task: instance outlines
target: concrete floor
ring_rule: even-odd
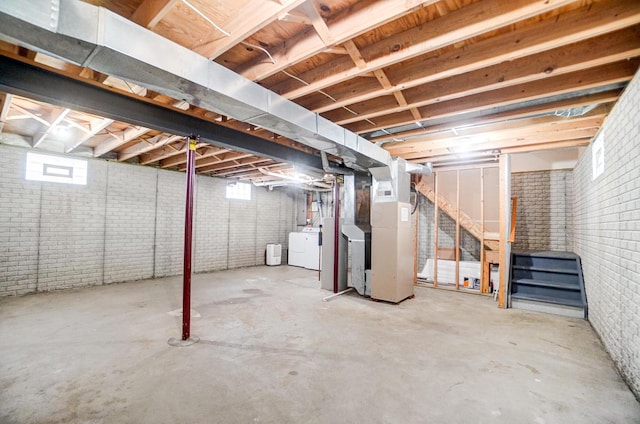
[[[194,276],[193,308],[201,316],[193,319],[192,331],[202,342],[189,347],[170,347],[166,341],[180,332],[180,318],[167,313],[181,307],[181,278],[167,278],[0,300],[0,423],[495,423],[640,423],[640,406],[619,376],[587,321],[517,310],[498,310],[491,298],[416,287],[416,298],[397,305],[378,303],[350,294],[324,303],[315,272],[290,266],[241,269]]]

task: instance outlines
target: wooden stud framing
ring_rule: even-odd
[[[434,172],[434,189],[435,193],[434,210],[435,210],[434,217],[434,279],[433,283],[434,287],[438,286],[437,276],[438,260],[438,231],[439,219],[438,197],[438,173]]]
[[[416,193],[416,205],[414,213],[414,284],[418,283],[417,282],[418,264],[418,246],[419,224],[419,199],[417,191]]]
[[[455,251],[455,259],[456,263],[455,268],[455,285],[456,289],[459,289],[459,267],[461,246],[460,245],[460,172],[458,169],[456,172],[456,228]]]
[[[480,252],[480,257],[482,273],[481,274],[481,293],[488,293],[489,282],[487,279],[484,271],[486,262],[484,241],[486,229],[485,224],[485,203],[484,192],[485,188],[484,181],[484,168],[480,168],[480,209],[481,229]]]
[[[516,222],[517,208],[517,204],[518,200],[517,197],[511,197],[511,220],[510,224],[509,243],[513,243],[515,242]]]
[[[508,201],[510,189],[510,155],[500,155],[500,173],[499,178],[500,194],[499,198],[500,210],[500,228],[499,235],[500,250],[499,263],[500,271],[498,299],[498,308],[506,308],[506,292],[508,284],[507,278],[508,272],[507,267],[510,262],[508,256],[510,253],[508,248],[507,230],[507,226],[509,218],[508,209]]]

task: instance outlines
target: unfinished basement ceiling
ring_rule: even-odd
[[[443,0],[439,1],[273,0],[142,0],[91,0],[86,3],[102,6],[237,73],[358,134],[409,161],[444,166],[493,160],[498,153],[513,153],[584,146],[591,140],[640,64],[640,4],[637,0],[567,1]],[[184,139],[176,135],[39,102],[15,95],[3,94],[0,126],[5,142],[28,142],[40,149],[68,152],[182,170],[186,161]],[[0,54],[104,86],[265,140],[313,154],[319,152],[286,137],[107,75],[5,42],[0,42]],[[293,164],[201,143],[197,151],[197,172],[219,176],[262,181],[278,178],[264,172],[294,174]]]

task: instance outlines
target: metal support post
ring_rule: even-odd
[[[188,340],[190,336],[190,312],[191,282],[192,238],[193,204],[193,189],[195,173],[195,154],[197,139],[191,136],[188,139],[186,178],[186,190],[184,248],[183,281],[183,308],[182,341]]]
[[[182,336],[180,342],[174,338],[169,340],[169,344],[175,346],[186,346],[195,343],[200,340],[196,337],[191,337],[190,331],[191,305],[192,243],[193,204],[195,172],[195,153],[197,142],[199,137],[190,135],[187,139],[188,144],[187,155],[186,182],[185,219],[184,234],[184,250],[183,273],[183,294],[182,317]]]
[[[333,276],[333,292],[338,294],[339,266],[339,258],[340,252],[339,252],[341,232],[340,229],[340,184],[337,176],[336,176],[333,195],[334,201],[334,253]]]

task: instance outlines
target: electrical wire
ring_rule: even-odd
[[[241,44],[254,48],[258,49],[264,52],[269,58],[273,64],[276,64],[276,62],[272,55],[264,48],[260,46],[255,45],[247,42],[242,41]]]
[[[311,85],[309,83],[294,75],[289,73],[288,72],[283,70],[282,72],[286,75],[293,79],[294,79],[300,82],[306,86],[307,86]]]
[[[198,9],[186,0],[182,0],[182,2],[190,8],[196,13],[204,19],[220,32],[224,34],[226,36],[230,36],[230,34],[219,26],[203,13]]]
[[[231,35],[231,34],[223,29],[212,20],[208,17],[202,12],[186,0],[181,1],[190,8],[196,13],[204,19],[217,30],[222,33],[227,37]],[[274,65],[276,62],[272,55],[264,48],[260,46],[256,45],[243,41],[239,43],[259,50],[265,53],[269,58]]]
[[[305,85],[306,86],[310,86],[311,84],[296,76],[288,72],[283,70],[282,72],[289,77]],[[331,100],[335,103],[337,102],[337,99],[322,90],[318,90],[318,92]],[[346,106],[342,106],[342,108],[346,110],[357,117],[359,114]]]

